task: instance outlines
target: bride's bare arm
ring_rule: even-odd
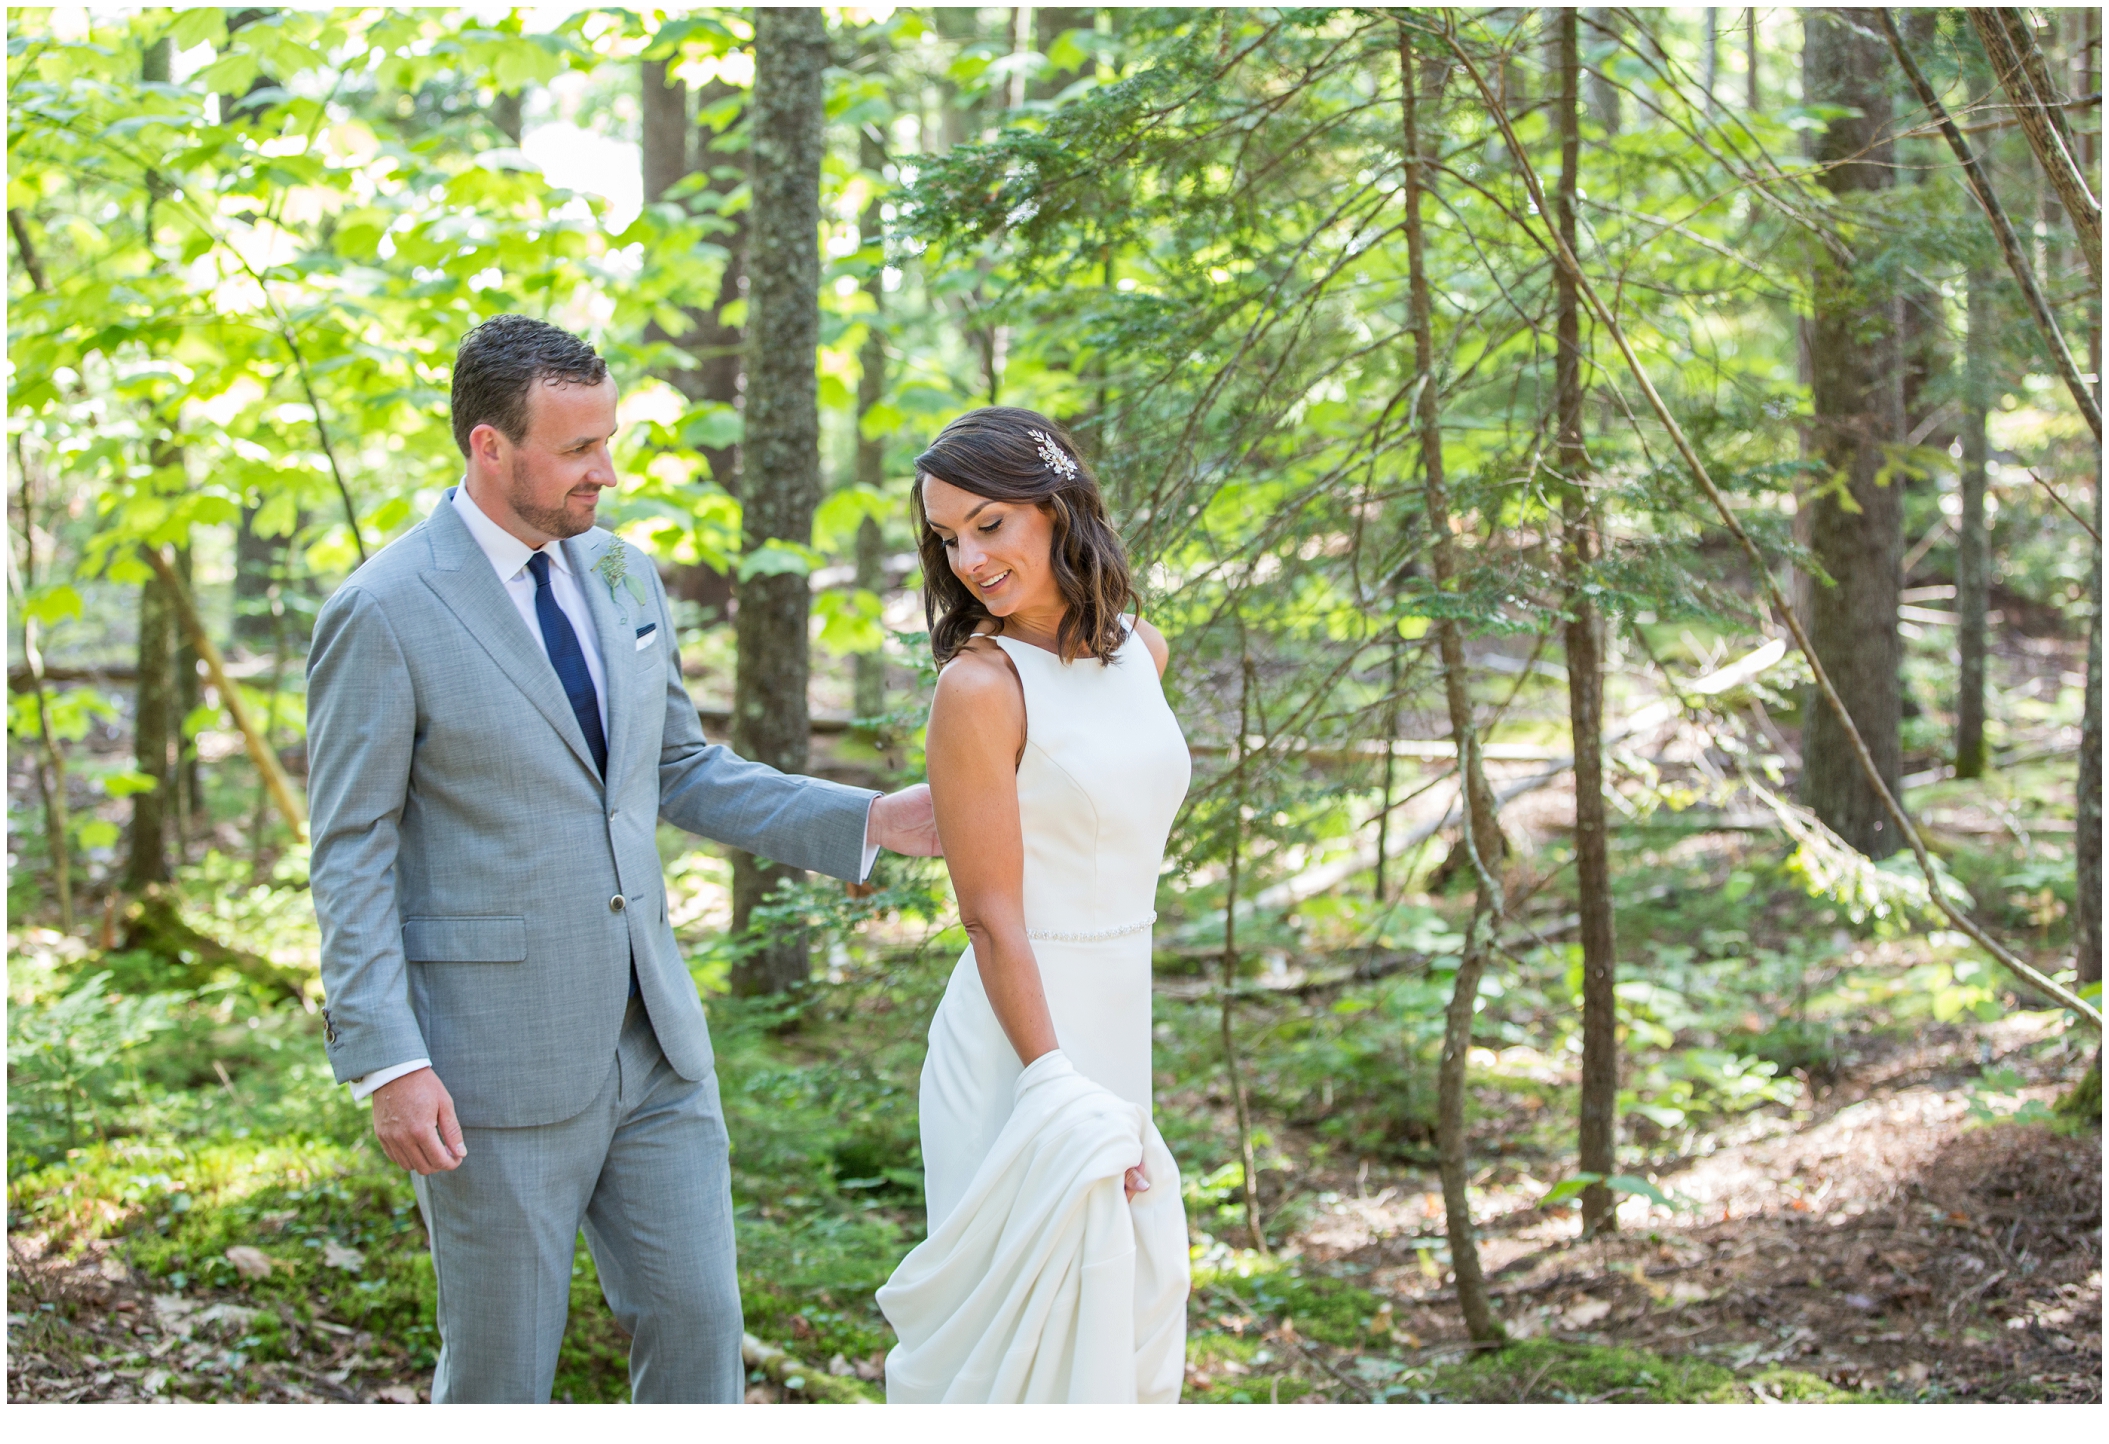
[[[1001,649],[992,643],[973,643],[945,668],[938,680],[927,733],[927,766],[938,833],[984,988],[1000,1025],[1024,1065],[1059,1047],[1036,961],[1027,935],[1023,906],[1023,844],[1015,775],[1026,737],[1026,711],[1019,683]]]

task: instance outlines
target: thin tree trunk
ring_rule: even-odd
[[[1756,7],[1746,9],[1745,28],[1746,104],[1748,115],[1755,117],[1760,113],[1761,93],[1759,69],[1760,56]]]
[[[2103,586],[2101,547],[2096,543],[2091,550],[2089,587],[2093,614],[2090,620],[2083,720],[2078,766],[2076,821],[2076,981],[2080,986],[2100,982],[2103,950],[2101,924],[2103,879],[2101,785],[2103,762],[2102,715],[2102,608]],[[2103,524],[2102,509],[2097,505],[2096,526]]]
[[[232,641],[254,652],[271,643],[275,633],[275,618],[270,597],[279,539],[260,536],[254,528],[261,506],[244,504],[235,538],[235,567]]]
[[[1474,914],[1448,1006],[1438,1083],[1438,1152],[1448,1234],[1461,1313],[1473,1341],[1493,1345],[1506,1337],[1492,1307],[1479,1257],[1471,1210],[1466,1142],[1465,1082],[1473,1016],[1490,933],[1487,918],[1500,909],[1499,886],[1490,873],[1498,839],[1492,794],[1483,775],[1466,687],[1462,644],[1455,618],[1443,617],[1436,622],[1447,704],[1459,761],[1463,807],[1462,842],[1477,875]],[[1403,22],[1398,29],[1405,173],[1405,227],[1409,261],[1410,327],[1414,335],[1417,401],[1427,523],[1432,540],[1435,579],[1439,590],[1452,589],[1455,569],[1449,520],[1421,206],[1426,166],[1421,153],[1411,32]]]
[[[1387,657],[1387,687],[1382,730],[1385,752],[1382,770],[1380,811],[1377,820],[1376,856],[1373,869],[1373,900],[1381,904],[1387,899],[1387,871],[1389,859],[1389,830],[1395,793],[1396,765],[1396,743],[1399,723],[1399,692],[1401,676],[1401,653],[1404,643],[1394,625],[1388,640]]]
[[[174,699],[173,658],[176,632],[173,603],[167,588],[157,575],[144,581],[140,587],[134,720],[134,769],[155,784],[132,795],[124,887],[134,893],[168,880],[167,827],[173,776],[170,753]]]
[[[273,622],[272,667],[269,677],[269,701],[263,727],[263,742],[267,749],[272,749],[278,725],[288,638],[284,600],[286,581],[285,559],[290,555],[290,545],[280,547],[279,574],[267,596]],[[264,882],[265,831],[270,799],[269,781],[260,771],[251,824],[251,882]]]
[[[687,84],[670,76],[667,59],[640,59],[639,66],[641,113],[641,162],[643,193],[647,203],[661,201],[670,190],[690,173]]]
[[[1901,486],[1882,483],[1887,447],[1901,440],[1902,371],[1895,300],[1867,297],[1877,278],[1818,252],[1809,332],[1813,441],[1826,477],[1810,504],[1810,548],[1829,581],[1811,587],[1808,631],[1891,795],[1901,783],[1901,639],[1897,629],[1902,533]],[[1888,189],[1892,178],[1888,69],[1871,14],[1860,10],[1826,9],[1805,12],[1805,93],[1810,103],[1854,108],[1854,114],[1833,118],[1813,142],[1823,186],[1841,198]],[[1872,858],[1885,857],[1904,844],[1840,724],[1811,697],[1805,710],[1803,796],[1819,817],[1847,843]]]
[[[34,769],[46,818],[47,843],[63,931],[70,934],[75,926],[70,868],[70,829],[64,752],[53,729],[37,626],[29,614],[28,603],[36,582],[36,490],[26,455],[18,436],[14,447],[22,475],[20,497],[24,550],[17,589],[17,609],[22,618],[24,659],[30,678],[43,755]]]
[[[1234,1033],[1234,999],[1240,965],[1236,935],[1236,916],[1241,887],[1246,789],[1247,738],[1250,734],[1251,694],[1257,677],[1240,618],[1241,675],[1239,729],[1234,744],[1234,787],[1231,841],[1227,865],[1220,1028],[1226,1071],[1230,1082],[1240,1150],[1242,1192],[1249,1244],[1263,1255],[1268,1253],[1257,1194],[1257,1166],[1248,1099]]]
[[[1993,344],[1990,274],[1975,266],[1968,274],[1965,386],[1962,427],[1961,508],[1957,523],[1957,598],[1959,658],[1955,766],[1958,778],[1981,777],[1989,760],[1985,736],[1989,542],[1985,513],[1988,414],[1990,403],[1990,351]]]
[[[1617,50],[1615,44],[1606,60],[1590,70],[1587,77],[1588,105],[1592,116],[1608,137],[1620,134],[1622,118],[1621,92],[1602,70],[1601,65],[1616,58]],[[1616,8],[1591,8],[1586,13],[1587,21],[1602,39],[1616,41],[1620,29],[1621,15]]]
[[[1582,1066],[1578,1150],[1580,1171],[1608,1177],[1616,1173],[1618,1056],[1615,985],[1616,952],[1602,764],[1602,666],[1600,620],[1587,583],[1597,552],[1596,523],[1582,481],[1590,469],[1582,431],[1583,397],[1579,294],[1571,276],[1556,275],[1556,413],[1563,521],[1567,619],[1564,630],[1576,788],[1575,846],[1582,954]],[[1558,53],[1558,123],[1562,165],[1555,195],[1555,221],[1569,249],[1576,249],[1576,208],[1580,151],[1578,26],[1575,11],[1554,11]],[[1585,1235],[1616,1228],[1615,1196],[1605,1184],[1586,1187],[1581,1200]]]
[[[813,516],[821,494],[817,381],[820,195],[828,41],[824,14],[818,10],[765,7],[755,10],[755,80],[752,104],[752,207],[749,303],[753,333],[768,340],[751,356],[745,438],[742,552],[746,556],[772,543],[810,545]],[[807,764],[810,589],[804,574],[754,572],[738,580],[737,653],[733,727],[734,750],[785,772],[802,772]],[[803,932],[779,930],[735,968],[734,987],[745,994],[781,992],[804,982],[810,975],[808,940]],[[754,909],[781,884],[802,878],[800,871],[738,852],[734,857],[735,930],[745,934]]]
[[[199,676],[200,654],[179,625],[174,663],[176,699],[175,759],[176,847],[178,862],[187,861],[189,845],[210,828],[210,817],[204,802],[200,761],[190,721],[203,702],[203,687]],[[194,595],[192,549],[187,541],[175,547],[176,565],[186,591]]]
[[[873,306],[859,360],[855,481],[862,487],[877,489],[883,485],[886,437],[865,435],[864,421],[881,403],[885,395],[887,362],[883,266],[877,266],[866,279],[863,287]],[[877,596],[884,592],[883,532],[876,518],[867,513],[859,523],[855,546],[856,587]],[[854,660],[854,712],[858,717],[875,718],[885,713],[885,659],[883,651],[859,652]],[[884,228],[877,186],[860,220],[860,247],[870,247],[881,240]],[[860,134],[860,167],[874,178],[881,175],[887,158],[884,144],[867,130]]]
[[[1090,7],[1033,7],[1032,19],[1036,51],[1051,59],[1051,53],[1060,36],[1071,31],[1093,29],[1096,11]],[[1082,75],[1081,69],[1056,70],[1051,62],[1049,67],[1030,81],[1027,87],[1027,98],[1033,100],[1051,100]]]
[[[745,265],[750,212],[742,208],[726,218],[733,229],[718,234],[714,242],[726,252],[716,296],[690,312],[691,328],[681,339],[682,347],[697,361],[694,369],[677,372],[672,381],[691,402],[711,401],[735,408],[743,407],[745,372],[742,328],[724,323],[724,309],[745,297]],[[693,166],[710,174],[709,189],[725,195],[745,184],[746,151],[735,153],[714,150],[723,132],[706,125],[696,126]],[[730,578],[700,563],[677,568],[669,585],[676,595],[714,612],[725,612],[731,599]],[[713,481],[730,496],[741,496],[740,450],[737,444],[702,450]],[[738,92],[724,82],[714,80],[697,92],[696,109],[708,110]]]

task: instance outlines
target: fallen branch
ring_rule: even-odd
[[[1554,228],[1546,241],[1529,232],[1571,276],[1596,318],[1616,344],[1632,375],[1687,467],[1746,556],[1754,579],[1761,579],[1777,613],[1808,662],[1819,691],[1850,742],[1865,777],[1911,849],[1925,877],[1932,900],[1949,921],[2013,973],[2069,1009],[2099,1033],[2102,1028],[2101,1011],[2010,952],[1948,900],[1922,838],[1887,785],[1864,740],[1757,545],[1738,520],[1648,374],[1625,332],[1580,267],[1578,260]],[[1539,178],[1497,97],[1465,50],[1455,43],[1454,27],[1446,22],[1444,40],[1479,92],[1491,118],[1499,129],[1540,216],[1553,214]],[[2101,437],[2100,416],[2075,370],[2070,381],[2082,397],[2096,437]],[[1909,66],[1926,101],[1938,105],[1915,66]],[[1886,11],[1876,12],[1894,39],[1896,33]],[[1910,65],[1899,39],[1893,41],[1899,54]],[[1987,188],[1980,198],[1996,205]]]
[[[761,1371],[769,1379],[821,1402],[832,1403],[872,1403],[861,1391],[850,1387],[822,1369],[812,1367],[783,1350],[763,1342],[751,1334],[743,1333],[741,1347],[743,1364],[748,1368]]]

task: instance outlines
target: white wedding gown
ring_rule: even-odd
[[[1065,664],[1048,651],[998,636],[1023,682],[1028,740],[1016,774],[1024,847],[1024,912],[1060,1048],[1024,1070],[988,1003],[971,947],[957,964],[931,1026],[919,1097],[929,1232],[877,1296],[901,1340],[887,1360],[888,1402],[1176,1402],[1183,1376],[1188,1244],[1177,1168],[1151,1121],[1151,930],[1155,890],[1167,835],[1190,779],[1189,753],[1146,647],[1131,631],[1111,666],[1088,658]],[[1152,1187],[1125,1202],[1122,1175],[1140,1160]]]

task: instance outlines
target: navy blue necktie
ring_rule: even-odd
[[[550,582],[550,558],[539,550],[530,556],[527,563],[536,583],[535,609],[548,655],[573,710],[600,774],[606,778],[607,748],[596,691],[577,634],[553,595]]]

